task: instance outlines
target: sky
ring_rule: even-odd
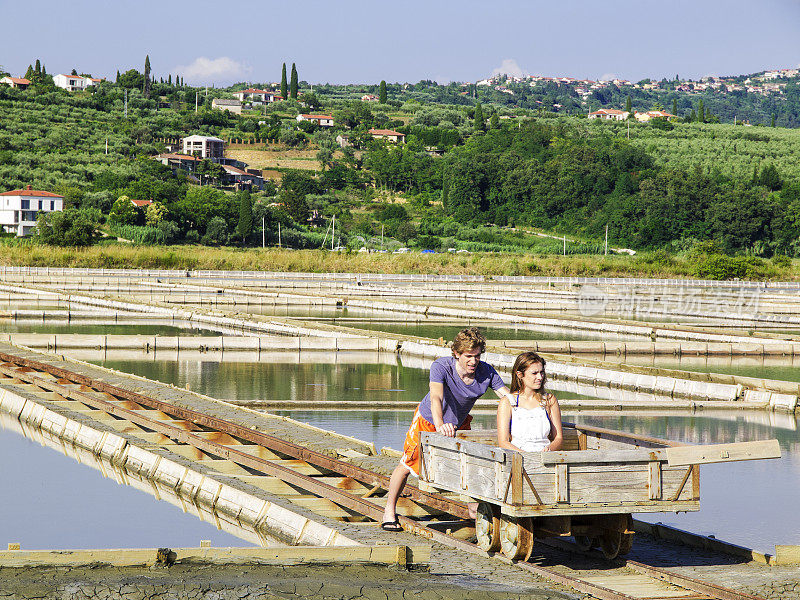
[[[0,37],[0,65],[18,77],[39,57],[50,74],[77,72],[113,78],[118,70],[143,69],[145,55],[149,55],[155,78],[179,74],[190,84],[226,86],[236,82],[278,82],[282,63],[296,63],[300,80],[316,83],[359,83],[437,81],[477,81],[498,72],[596,79],[700,78],[706,75],[733,75],[800,66],[800,3],[796,0],[674,0],[670,1],[500,0],[488,2],[442,0],[387,2],[381,0],[287,1],[261,0],[171,2],[167,0],[0,0],[0,23],[6,24]]]

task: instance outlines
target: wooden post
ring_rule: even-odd
[[[511,504],[516,506],[523,504],[523,458],[521,454],[516,451],[512,456],[511,490]]]
[[[648,480],[648,484],[649,500],[662,500],[662,482],[661,461],[652,461],[648,463],[648,471],[649,475]]]
[[[566,464],[557,464],[555,472],[555,490],[556,502],[563,503],[569,503],[569,470],[568,472],[569,465],[565,463]]]

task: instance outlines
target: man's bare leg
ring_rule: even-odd
[[[396,509],[397,501],[405,485],[410,473],[407,467],[400,462],[391,475],[387,496],[387,500],[384,513],[383,522],[393,522],[396,518]]]

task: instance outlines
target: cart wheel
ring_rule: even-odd
[[[499,550],[501,546],[500,527],[500,511],[499,506],[483,502],[478,503],[477,513],[475,519],[475,528],[478,546],[483,550],[487,552],[495,552]]]
[[[533,530],[533,524],[530,517],[524,517],[518,518],[502,515],[500,521],[500,544],[503,555],[512,560],[528,560],[532,552],[534,539]]]
[[[621,551],[623,534],[617,530],[605,530],[600,540],[600,547],[603,554],[606,559],[611,560],[617,557]]]
[[[586,535],[577,535],[573,538],[578,549],[585,552],[596,546],[596,539],[590,536]]]
[[[632,515],[628,514],[625,521],[626,525],[626,531],[631,533],[622,533],[619,554],[624,555],[628,554],[632,548],[634,538],[633,527],[633,520]]]

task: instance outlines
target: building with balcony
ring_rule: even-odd
[[[197,156],[204,159],[209,159],[222,158],[224,155],[224,140],[215,137],[194,135],[182,139],[182,153],[186,155]]]
[[[63,211],[64,197],[47,191],[33,190],[29,184],[24,190],[16,190],[0,193],[0,226],[4,232],[13,233],[20,237],[31,234],[35,228],[38,215],[41,212]]]

